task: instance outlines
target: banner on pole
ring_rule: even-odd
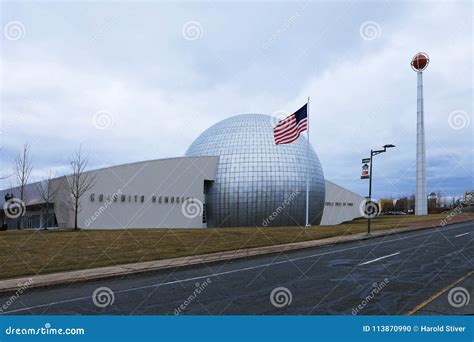
[[[370,178],[370,158],[365,158],[363,159],[362,160],[362,170],[361,179],[366,179]]]

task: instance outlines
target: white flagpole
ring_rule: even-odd
[[[307,107],[307,143],[306,170],[306,227],[310,227],[309,220],[309,149],[310,145],[309,138],[309,111],[310,99],[308,96]]]

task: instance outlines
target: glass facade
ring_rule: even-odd
[[[302,136],[296,141],[287,145],[274,145],[273,128],[277,123],[274,117],[261,114],[243,114],[226,119],[205,130],[191,145],[186,152],[186,156],[220,156],[215,180],[206,192],[206,219],[209,227],[292,226],[305,224],[306,183],[306,138]],[[323,213],[325,197],[325,185],[323,172],[315,150],[310,146],[309,163],[310,185],[310,202],[309,220],[312,225],[318,225]]]

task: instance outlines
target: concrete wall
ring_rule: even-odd
[[[88,229],[152,228],[157,227],[178,227],[201,228],[206,226],[202,221],[202,210],[197,206],[205,202],[204,193],[204,180],[213,181],[215,176],[218,161],[220,157],[182,157],[147,161],[110,167],[87,172],[95,177],[94,186],[83,195],[78,218],[78,227]],[[59,187],[54,202],[54,209],[59,228],[74,227],[74,217],[71,197],[67,189],[67,177],[61,177],[53,179],[53,184]],[[29,184],[26,190],[25,201],[28,215],[28,207],[43,202],[34,184]],[[19,196],[18,188],[0,190],[1,202],[3,206],[5,193],[14,191],[15,196]],[[183,201],[187,198],[193,198],[196,205],[191,205],[188,200],[183,208]],[[200,211],[197,216],[193,210]]]
[[[352,220],[362,216],[359,207],[364,198],[363,197],[344,188],[330,181],[326,180],[325,183],[326,190],[325,195],[325,205],[322,219],[320,225],[333,225]]]
[[[192,210],[197,208],[188,202],[183,213],[183,198],[195,198],[197,203],[205,203],[204,181],[214,181],[219,157],[182,157],[147,161],[116,166],[90,171],[95,176],[95,184],[82,198],[78,222],[79,228],[90,229],[110,229],[166,227],[201,228],[206,226],[202,221],[202,215],[194,215]],[[361,216],[359,207],[364,198],[336,184],[325,180],[325,202],[321,225],[335,225]],[[53,180],[53,187],[58,187],[54,204],[54,211],[60,228],[73,227],[74,221],[71,197],[67,189],[67,177],[60,177]],[[38,204],[44,203],[37,189],[37,183],[27,185],[25,190],[26,216],[30,207],[38,211]],[[13,191],[16,197],[20,194],[17,188],[0,191],[0,206],[4,201],[4,195]],[[167,197],[169,203],[164,203]]]
[[[202,222],[202,215],[187,214],[183,213],[183,198],[195,198],[197,203],[204,203],[204,180],[214,180],[218,157],[187,157],[156,160],[123,165],[93,171],[95,176],[95,186],[85,194],[81,204],[81,211],[79,215],[79,226],[83,228],[115,229],[126,228],[179,227],[200,228],[205,226]],[[73,226],[73,216],[69,218],[68,226]],[[164,203],[167,197],[169,203]]]

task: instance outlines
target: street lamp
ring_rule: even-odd
[[[366,202],[366,208],[371,211],[368,212],[366,211],[368,218],[368,230],[367,234],[370,235],[371,229],[371,217],[374,213],[375,208],[374,207],[371,202],[372,202],[371,195],[372,195],[372,191],[373,159],[374,156],[382,153],[386,152],[387,148],[393,148],[396,146],[392,144],[387,144],[385,145],[384,145],[382,150],[372,150],[371,148],[370,161],[369,183],[369,189],[368,202]]]

